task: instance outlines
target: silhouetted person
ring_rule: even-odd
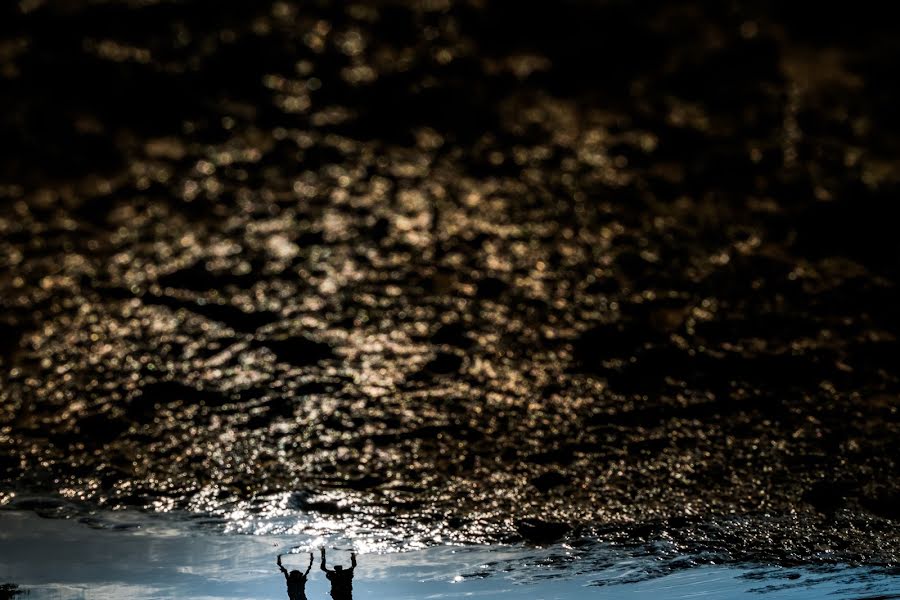
[[[293,570],[289,572],[283,566],[281,560],[282,555],[280,553],[277,558],[277,564],[280,570],[284,574],[287,585],[288,596],[290,600],[307,600],[305,592],[305,587],[309,573],[312,567],[314,560],[314,555],[311,551],[310,556],[310,563],[304,574],[297,570]]]
[[[326,564],[325,549],[321,548],[321,570],[326,572],[326,577],[331,583],[331,590],[330,595],[335,600],[352,600],[352,584],[353,572],[357,564],[355,553],[351,553],[351,569],[344,570],[341,565],[336,565],[333,570],[327,569]]]

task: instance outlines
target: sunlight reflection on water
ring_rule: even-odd
[[[892,570],[831,565],[803,568],[751,565],[713,565],[685,555],[665,562],[659,557],[631,555],[623,549],[608,546],[578,547],[559,545],[541,548],[521,546],[436,546],[403,552],[388,552],[377,537],[336,537],[327,527],[310,527],[302,533],[248,535],[225,533],[220,524],[197,528],[177,519],[121,513],[77,520],[41,519],[28,512],[0,511],[0,581],[12,581],[27,591],[30,599],[192,598],[219,599],[242,598],[285,598],[285,583],[276,566],[275,557],[281,553],[287,570],[306,567],[309,552],[328,547],[328,565],[349,564],[351,546],[360,554],[353,583],[357,598],[577,598],[660,597],[685,598],[702,596],[720,598],[757,597],[798,599],[828,596],[833,598],[888,597],[900,593],[900,577]],[[307,584],[307,597],[325,597],[329,584],[316,565]]]

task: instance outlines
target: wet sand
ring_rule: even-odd
[[[898,241],[889,209],[899,189],[895,70],[900,49],[878,4],[864,2],[851,12],[812,5],[749,1],[739,10],[703,2],[637,8],[618,2],[562,2],[551,11],[512,3],[321,3],[303,8],[279,3],[37,1],[0,8],[0,468],[0,506],[63,518],[101,507],[196,512],[228,520],[236,514],[309,514],[395,533],[397,547],[446,541],[550,543],[568,537],[635,543],[670,538],[683,549],[754,561],[898,563]]]

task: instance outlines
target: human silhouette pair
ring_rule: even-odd
[[[341,565],[337,565],[332,569],[328,569],[326,565],[326,556],[325,549],[321,548],[321,570],[326,573],[326,577],[331,583],[330,595],[333,600],[352,600],[352,585],[353,573],[357,563],[355,553],[351,553],[351,569],[344,570]],[[309,564],[304,574],[297,570],[288,571],[282,564],[280,553],[277,558],[277,564],[280,570],[285,576],[289,600],[307,600],[305,588],[314,560],[314,555],[311,551]]]

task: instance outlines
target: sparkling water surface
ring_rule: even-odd
[[[350,546],[360,553],[354,593],[360,597],[832,597],[871,600],[898,597],[896,577],[881,565],[900,565],[900,311],[900,244],[894,212],[900,193],[900,43],[886,2],[814,3],[747,0],[492,2],[484,0],[22,0],[0,4],[0,550],[0,600],[26,590],[29,598],[273,598],[287,595],[275,555],[321,547],[346,565]],[[317,569],[307,589],[309,599],[329,593]]]

